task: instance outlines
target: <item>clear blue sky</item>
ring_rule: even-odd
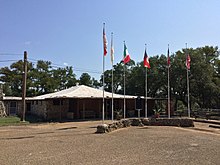
[[[166,54],[168,42],[170,45],[170,52],[175,52],[185,47],[186,41],[189,47],[197,48],[207,45],[216,46],[220,45],[220,0],[0,0],[0,54],[5,53],[22,54],[27,49],[29,58],[40,60],[48,60],[63,67],[67,64],[83,71],[95,71],[102,72],[102,57],[103,53],[102,36],[103,21],[106,23],[106,33],[109,45],[108,52],[110,52],[110,44],[111,32],[114,32],[115,63],[119,62],[122,58],[123,54],[123,42],[125,39],[127,47],[132,59],[138,62],[142,61],[144,52],[145,42],[147,45],[147,54],[151,56]],[[0,55],[0,61],[5,60],[23,58],[22,56],[6,56]],[[105,69],[111,69],[110,57],[110,53],[106,56]],[[9,63],[4,62],[0,62],[0,67],[9,66]],[[88,73],[99,80],[101,74],[94,74]],[[78,77],[83,73],[78,71],[76,73]]]

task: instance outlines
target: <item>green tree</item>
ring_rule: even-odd
[[[57,82],[54,78],[52,72],[52,68],[51,63],[52,62],[48,61],[39,60],[37,63],[36,68],[32,71],[34,71],[35,84],[34,85],[36,88],[36,92],[37,90],[38,94],[44,94],[53,92],[56,88],[57,86]]]
[[[10,67],[11,68],[5,67],[1,68],[0,71],[0,81],[3,82],[4,85],[3,90],[4,88],[4,93],[9,96],[21,96],[22,94],[22,84],[23,66],[23,62],[22,60],[18,60],[20,61],[11,64]],[[27,96],[29,96],[31,92],[32,89],[30,88],[32,84],[32,79],[30,74],[28,73],[32,70],[33,66],[32,63],[28,63],[27,66],[27,70],[28,72],[27,77]]]
[[[127,86],[128,84],[129,78],[133,68],[134,68],[135,64],[136,63],[132,60],[124,66],[123,62],[117,63],[117,64],[113,66],[113,84],[114,92],[117,93],[123,93],[124,83],[124,70],[125,72],[126,84],[127,84],[126,86],[128,93],[126,92],[128,95],[130,91],[129,91]],[[104,72],[105,80],[105,87],[104,85],[105,90],[111,92],[112,90],[112,70],[107,70]],[[100,80],[101,84],[100,85],[104,84],[103,83],[103,75],[102,75]]]
[[[216,82],[217,82],[218,78],[216,79],[215,65],[218,55],[219,57],[218,47],[212,47],[204,46],[206,47],[193,49],[178,51],[174,57],[171,69],[171,86],[172,90],[171,91],[173,96],[178,100],[182,101],[187,106],[187,101],[186,68],[185,64],[186,54],[186,50],[190,54],[191,62],[191,66],[189,74],[190,89],[190,93],[191,105],[195,104],[202,108],[213,108],[220,104],[218,102],[216,99],[219,95],[219,87]]]
[[[92,81],[92,87],[97,88],[101,87],[100,86],[100,84],[93,76]]]
[[[82,85],[92,86],[92,82],[91,77],[88,73],[82,73],[82,74],[79,79],[79,83]]]

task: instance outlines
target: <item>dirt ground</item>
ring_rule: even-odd
[[[210,128],[208,123],[195,123],[195,128],[163,127],[158,126],[136,127],[125,128],[106,134],[95,134],[97,125],[103,123],[100,121],[85,121],[83,122],[51,123],[45,124],[21,126],[12,126],[0,127],[0,164],[3,165],[37,165],[48,164],[59,165],[63,164],[84,165],[105,165],[124,164],[129,165],[144,164],[176,164],[185,164],[189,165],[193,164],[208,165],[206,164],[216,165],[220,164],[220,129]]]

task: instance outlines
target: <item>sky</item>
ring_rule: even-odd
[[[36,60],[42,60],[51,61],[54,66],[64,67],[67,66],[72,66],[78,78],[83,72],[87,72],[93,77],[99,80],[102,72],[103,64],[103,43],[102,38],[103,22],[106,26],[106,34],[108,41],[108,53],[105,59],[105,70],[111,69],[110,51],[111,33],[113,33],[114,42],[115,58],[114,65],[123,59],[123,41],[125,41],[130,57],[136,62],[140,62],[143,60],[145,45],[147,45],[147,52],[150,57],[157,55],[166,54],[168,45],[170,45],[170,52],[173,53],[185,47],[186,42],[190,48],[194,48],[206,46],[220,46],[220,0],[61,0],[0,0],[0,67],[10,66],[12,62],[7,60],[16,60],[23,59],[23,52],[28,51],[28,60],[36,64]]]

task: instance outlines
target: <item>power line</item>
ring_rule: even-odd
[[[73,71],[78,72],[82,72],[80,73],[86,72],[84,73],[98,74],[102,74],[102,72],[97,70],[93,70],[84,68],[80,68],[72,66],[73,67]],[[64,68],[67,66],[63,65],[54,63],[50,61],[48,61],[52,64],[50,66],[54,68]],[[0,60],[0,63],[9,62],[16,62],[20,60],[9,59],[7,60]],[[28,58],[28,61],[36,64],[39,60],[32,58]],[[0,55],[12,55],[14,56],[23,55],[21,54],[4,53],[0,53]],[[44,61],[43,59],[42,61]]]
[[[79,72],[84,72],[97,74],[101,74],[103,73],[97,70],[94,70],[82,68],[74,67],[73,65],[73,70]],[[62,67],[62,68],[66,66],[64,65],[58,64],[51,62],[51,66],[55,68],[59,68]],[[36,63],[40,60],[29,58],[28,59],[28,60],[34,62],[32,63]]]
[[[23,56],[23,54],[17,53],[0,53],[0,56]]]
[[[0,62],[16,62],[18,60],[0,60]]]

